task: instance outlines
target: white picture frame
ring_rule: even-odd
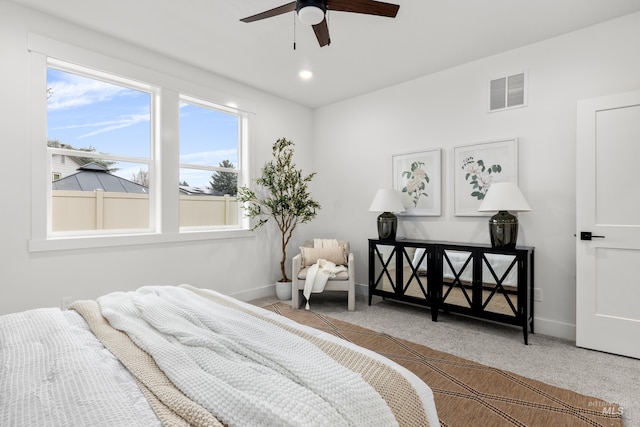
[[[442,185],[441,162],[441,150],[437,148],[423,151],[401,154],[392,156],[393,187],[399,195],[406,210],[398,215],[410,216],[441,216],[441,189]]]

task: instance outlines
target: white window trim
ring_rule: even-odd
[[[231,114],[238,115],[239,120],[238,131],[241,141],[244,139],[244,135],[247,133],[245,123],[247,118],[241,112],[240,115],[236,109],[228,108],[186,95],[180,95],[178,100],[182,103],[186,103],[190,105],[203,108]],[[180,163],[179,166],[182,169],[193,169],[214,172],[234,172],[238,174],[239,179],[241,176],[241,168],[226,168],[215,165],[192,164],[188,163]],[[241,149],[243,144],[239,144],[237,157],[239,162],[242,162],[241,153]]]
[[[32,204],[31,208],[32,234],[29,243],[29,252],[35,252],[184,242],[206,240],[253,237],[254,233],[249,230],[249,220],[243,217],[239,228],[231,229],[224,228],[205,230],[180,230],[177,190],[169,185],[163,187],[162,182],[179,182],[178,109],[180,94],[188,94],[197,99],[205,99],[217,105],[226,105],[243,113],[241,142],[238,155],[240,164],[239,185],[248,182],[249,159],[247,153],[249,131],[251,126],[251,117],[255,112],[255,105],[251,102],[193,83],[35,34],[30,32],[28,43],[31,60],[31,106],[32,182]],[[47,56],[62,61],[97,70],[108,70],[109,75],[121,75],[133,80],[138,80],[159,88],[162,102],[152,102],[153,108],[159,109],[153,135],[161,140],[155,146],[157,151],[151,154],[150,175],[154,177],[160,190],[154,202],[157,215],[155,230],[139,234],[120,234],[81,236],[48,236],[50,225],[50,197],[46,197],[52,189],[43,183],[49,182],[52,172],[46,149],[47,130],[46,85]],[[159,133],[160,125],[165,132]]]

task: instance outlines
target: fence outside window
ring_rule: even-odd
[[[53,190],[52,195],[52,232],[65,231],[111,230],[120,229],[145,229],[149,227],[149,196],[145,194],[137,194],[117,192],[106,192],[102,190],[88,191],[75,191]],[[180,210],[180,227],[192,227],[238,225],[238,203],[236,197],[228,196],[186,195],[180,194],[179,206]]]

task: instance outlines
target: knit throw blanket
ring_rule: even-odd
[[[348,270],[343,266],[338,266],[334,263],[323,259],[319,259],[316,264],[312,265],[308,269],[304,287],[303,294],[307,302],[305,307],[308,311],[310,308],[309,302],[312,292],[318,293],[323,291],[329,278],[334,278],[336,274]]]
[[[146,398],[156,414],[165,426],[223,426],[220,422],[208,411],[187,397],[178,389],[174,385],[153,360],[151,356],[135,344],[126,334],[111,327],[101,313],[98,304],[94,301],[75,301],[70,308],[82,315],[94,334],[120,361],[133,375]]]
[[[202,298],[186,288],[168,287],[144,287],[135,292],[109,294],[98,299],[101,314],[113,328],[125,333],[137,347],[151,356],[161,373],[134,366],[142,375],[134,373],[155,398],[171,409],[163,411],[165,418],[175,413],[187,423],[194,425],[215,425],[216,421],[207,416],[207,411],[225,425],[378,425],[385,426],[398,425],[394,412],[372,385],[364,381],[361,375],[344,366],[304,337],[292,334],[273,322],[259,321],[254,315],[230,306],[229,300],[215,302],[215,298]],[[89,304],[79,303],[74,307],[100,329],[105,327]],[[87,310],[94,315],[85,315]]]

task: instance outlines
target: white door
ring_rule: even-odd
[[[577,269],[576,342],[578,346],[632,357],[640,359],[640,91],[578,102],[577,159],[577,240],[576,255]],[[590,241],[588,236],[584,232],[593,234]]]

